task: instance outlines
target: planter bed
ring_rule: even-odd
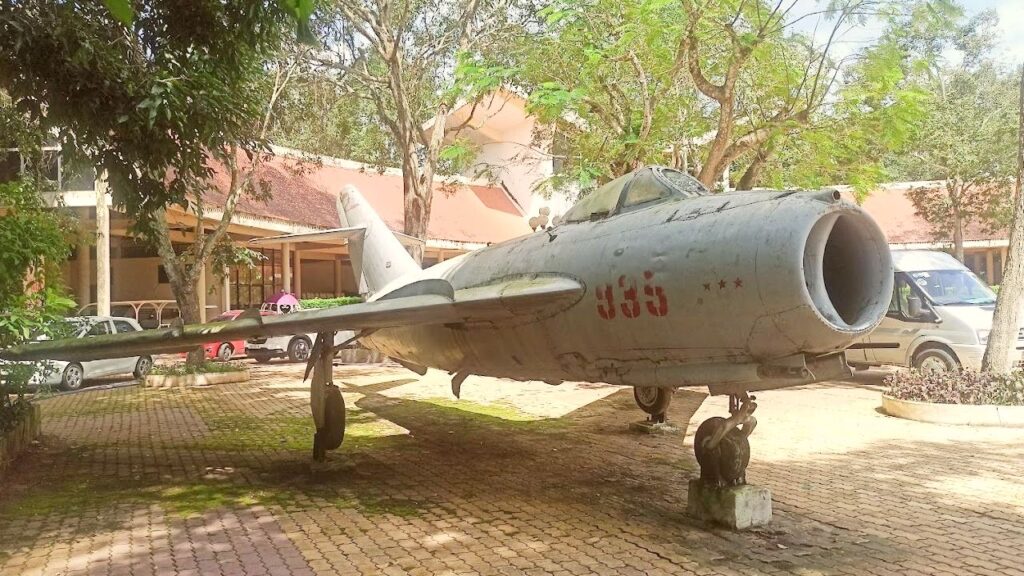
[[[143,383],[147,387],[164,388],[202,386],[241,382],[250,380],[250,373],[247,369],[238,371],[202,373],[175,375],[148,375]]]
[[[902,400],[883,394],[882,401],[882,409],[888,415],[917,421],[944,424],[983,426],[1024,427],[1024,406],[980,405],[934,403],[907,400]]]
[[[39,406],[33,404],[14,428],[0,435],[0,478],[9,465],[27,446],[39,436],[41,425],[41,411]]]

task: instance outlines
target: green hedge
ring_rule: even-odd
[[[299,300],[303,309],[314,309],[335,307],[358,303],[362,303],[363,299],[357,296],[344,296],[332,298],[317,298],[305,299]]]

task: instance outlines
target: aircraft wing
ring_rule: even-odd
[[[575,304],[582,296],[585,288],[576,280],[558,276],[520,278],[456,291],[444,280],[429,280],[409,285],[375,301],[332,308],[309,310],[271,316],[243,316],[233,321],[181,326],[140,332],[28,343],[0,352],[0,359],[20,361],[53,360],[75,361],[182,352],[204,343],[244,339],[255,336],[273,336],[343,330],[368,330],[402,326],[478,322],[501,323],[557,308],[563,309]]]

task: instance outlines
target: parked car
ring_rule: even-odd
[[[980,279],[960,262],[947,253],[915,250],[898,250],[892,252],[895,274],[894,290],[888,313],[876,329],[855,343],[847,352],[848,363],[856,367],[891,365],[912,367],[926,371],[949,371],[961,368],[980,369],[991,326],[996,294]],[[1018,333],[1017,351],[1024,350],[1024,342]]]
[[[316,334],[295,334],[291,335],[269,337],[261,336],[254,337],[247,339],[245,348],[247,355],[258,363],[268,363],[271,359],[284,357],[293,362],[304,362],[309,359]],[[293,313],[303,310],[301,304],[292,294],[281,292],[268,299],[261,307],[261,314],[265,315]],[[340,344],[354,337],[354,331],[338,331],[335,337],[335,344]]]
[[[212,360],[227,361],[238,355],[246,354],[245,340],[229,340],[225,341],[207,343],[203,345],[204,351],[204,358]],[[217,322],[230,321],[235,319],[244,311],[240,310],[227,310],[214,318],[209,322]],[[187,356],[187,353],[181,353],[182,357]]]
[[[80,388],[86,380],[123,373],[131,373],[137,378],[146,377],[153,365],[152,356],[131,356],[131,357],[96,360],[80,362],[47,361],[45,368],[34,377],[32,384],[38,385],[42,384],[58,386],[65,390],[75,390]],[[101,316],[79,316],[66,319],[73,327],[75,338],[86,338],[101,335],[142,331],[142,328],[136,320],[129,318]]]

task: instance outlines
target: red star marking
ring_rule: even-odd
[[[718,283],[718,285],[720,289],[724,289],[726,286],[727,282],[723,279],[721,279]]]
[[[705,283],[704,282],[703,287],[705,291],[710,291],[711,287],[711,284],[709,283]]]
[[[743,284],[742,280],[740,278],[736,278],[733,282],[736,288],[741,288]]]

